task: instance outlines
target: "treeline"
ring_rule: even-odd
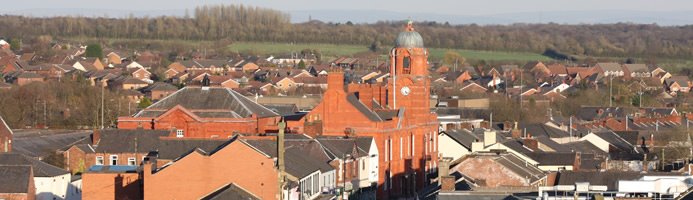
[[[125,95],[120,94],[92,86],[89,81],[80,77],[74,80],[65,78],[60,81],[54,80],[46,82],[36,82],[21,86],[16,86],[8,90],[0,90],[0,114],[11,128],[44,127],[73,129],[78,128],[92,128],[101,126],[101,115],[102,95],[103,93],[103,126],[108,127],[114,125],[118,116],[127,116],[136,112],[138,104],[129,102]]]
[[[191,40],[216,40],[276,42],[351,44],[364,45],[364,49],[375,44],[387,47],[391,45],[398,32],[402,30],[403,22],[380,22],[372,24],[334,23],[326,23],[318,21],[296,24],[290,24],[289,15],[275,10],[239,5],[198,6],[193,14],[182,17],[169,16],[150,18],[141,18],[129,17],[120,19],[108,18],[64,17],[40,18],[17,16],[0,16],[0,36],[11,37],[27,37],[47,34],[58,37],[73,37],[78,36],[104,38],[170,39]],[[503,25],[451,25],[446,23],[426,22],[418,22],[416,27],[423,37],[428,47],[454,48],[501,51],[521,51],[543,53],[550,49],[567,54],[579,56],[597,56],[604,57],[685,58],[693,54],[693,26],[660,26],[653,24],[629,24],[625,23],[594,25],[527,24]]]

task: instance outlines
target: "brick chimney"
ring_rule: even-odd
[[[576,152],[575,155],[574,164],[573,162],[573,167],[572,171],[579,171],[581,167],[581,152]]]
[[[94,129],[92,135],[92,145],[97,145],[99,143],[100,139],[100,130],[96,129]]]
[[[452,160],[452,158],[450,157],[443,157],[439,159],[438,172],[440,180],[444,179],[443,178],[444,176],[448,176],[450,173],[449,174],[450,167],[450,163]],[[441,182],[442,185],[442,180]]]
[[[513,139],[517,139],[522,137],[522,131],[518,130],[512,130],[511,132],[511,136]]]
[[[532,149],[533,151],[537,151],[538,149],[538,141],[536,139],[530,138],[527,138],[523,139],[523,145],[527,147],[528,148]]]
[[[441,192],[451,192],[455,191],[455,181],[456,181],[454,176],[446,175],[448,176],[443,176],[441,179]]]
[[[328,85],[328,90],[332,90],[335,89],[340,90],[344,90],[344,73],[340,70],[336,70],[328,73],[327,79]]]

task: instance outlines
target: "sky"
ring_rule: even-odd
[[[475,15],[484,15],[523,12],[550,11],[574,11],[607,10],[658,11],[680,11],[693,10],[693,1],[689,0],[476,0],[472,1],[464,0],[120,0],[116,1],[108,0],[0,0],[0,12],[34,9],[51,9],[90,8],[104,9],[108,8],[132,10],[177,10],[189,8],[205,4],[241,4],[272,8],[284,11],[303,10],[378,10],[402,12]],[[122,5],[121,8],[112,6]]]
[[[0,0],[0,14],[27,15],[40,17],[62,15],[125,17],[132,13],[135,17],[167,15],[184,16],[186,9],[192,14],[195,6],[225,4],[239,4],[269,8],[282,11],[291,15],[291,21],[297,23],[304,22],[311,18],[331,22],[341,22],[352,21],[356,23],[370,23],[382,20],[403,20],[410,17],[417,21],[428,21],[449,22],[455,24],[477,23],[482,24],[541,23],[551,22],[572,24],[591,23],[608,23],[627,22],[648,24],[655,23],[662,25],[678,25],[693,24],[693,0],[473,0],[314,0],[116,0]]]

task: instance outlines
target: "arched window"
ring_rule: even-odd
[[[411,60],[409,56],[405,56],[403,59],[403,73],[408,74],[411,72],[411,67],[410,69],[411,61]]]

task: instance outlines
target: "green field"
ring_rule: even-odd
[[[325,56],[329,57],[336,56],[348,56],[363,52],[369,51],[366,45],[353,45],[318,44],[308,44],[304,43],[300,44],[280,43],[246,42],[237,42],[229,46],[231,51],[246,53],[271,54],[284,54],[292,52],[299,52],[304,49],[317,49]],[[468,60],[504,61],[521,61],[544,60],[550,60],[550,58],[536,53],[518,52],[506,52],[484,51],[457,49],[451,49],[431,48],[429,50],[431,54],[431,59],[439,59],[448,51],[456,51]]]

